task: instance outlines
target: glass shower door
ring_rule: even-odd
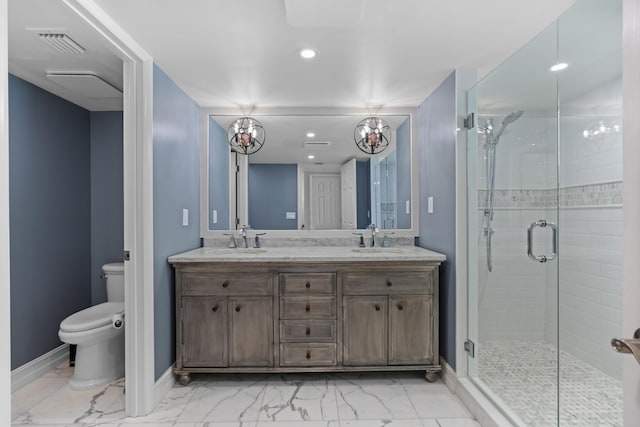
[[[474,347],[474,354],[469,356],[469,375],[484,392],[499,405],[517,425],[556,425],[558,410],[557,290],[558,286],[558,130],[557,75],[548,71],[557,59],[557,25],[552,25],[476,85],[468,94],[468,103],[475,118],[475,128],[468,130],[469,198],[469,234],[470,274],[469,337]]]
[[[610,349],[610,338],[623,335],[622,328],[622,203],[622,9],[621,0],[578,0],[569,11],[468,91],[468,108],[475,116],[475,128],[468,130],[469,326],[468,376],[518,426],[622,426],[622,358]]]

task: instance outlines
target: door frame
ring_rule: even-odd
[[[130,260],[125,262],[125,310],[127,314],[125,336],[125,386],[127,390],[125,397],[125,413],[130,416],[140,416],[151,412],[155,405],[154,342],[153,217],[153,59],[107,14],[92,0],[63,0],[63,2],[100,34],[111,49],[123,62],[123,111],[124,209],[124,250],[129,252]]]

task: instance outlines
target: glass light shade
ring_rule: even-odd
[[[265,141],[265,134],[264,129],[260,122],[253,118],[249,117],[243,117],[235,120],[229,127],[227,131],[227,137],[230,145],[233,150],[241,154],[249,155],[254,153],[261,149]]]
[[[359,149],[364,152],[371,155],[379,153],[385,150],[389,145],[391,141],[391,131],[388,124],[382,119],[378,117],[368,117],[359,122],[356,127],[354,133],[354,140]]]

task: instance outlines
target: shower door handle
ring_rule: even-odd
[[[539,220],[530,224],[527,230],[527,253],[528,257],[534,261],[542,263],[555,259],[557,256],[557,225],[551,222],[547,222],[546,220]],[[535,255],[533,252],[533,232],[536,227],[544,228],[548,226],[552,229],[552,253],[549,255]]]

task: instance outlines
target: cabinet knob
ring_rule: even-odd
[[[306,282],[305,286],[308,290],[309,289],[311,285],[310,286],[310,282]]]
[[[236,312],[240,312],[241,308],[240,306],[236,306],[235,310]]]
[[[306,312],[310,312],[310,305],[306,305],[305,310]]]
[[[403,309],[403,305],[399,304],[397,306],[398,310],[402,311]]]
[[[392,282],[389,280],[387,280],[386,284],[389,288],[390,287],[392,286]]]
[[[382,310],[381,309],[380,305],[375,304],[377,305],[375,305],[375,310],[378,311]]]
[[[306,328],[306,335],[310,335],[311,331],[310,332],[310,328]]]
[[[311,357],[310,351],[307,351],[306,355],[306,359],[310,359]]]
[[[222,286],[223,288],[227,288],[229,284],[229,283],[230,282],[227,281],[223,282]]]
[[[219,307],[220,306],[216,305],[212,307],[212,311],[214,312],[218,312],[217,311]]]

